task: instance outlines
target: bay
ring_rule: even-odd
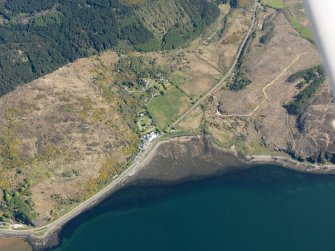
[[[73,220],[64,227],[60,234],[61,244],[55,251],[132,250],[152,251],[157,250],[163,251],[210,250],[335,250],[335,176],[305,174],[292,171],[276,166],[262,165],[245,170],[241,170],[213,178],[176,185],[134,185],[115,193],[104,202]]]

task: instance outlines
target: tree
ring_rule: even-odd
[[[230,6],[233,8],[237,8],[238,6],[238,0],[230,0]]]

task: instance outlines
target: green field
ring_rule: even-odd
[[[174,73],[173,76],[172,74],[169,80],[175,85],[177,86],[181,86],[186,80],[186,78],[185,74],[184,74],[180,72],[176,72],[178,73]]]
[[[148,105],[148,109],[150,113],[153,117],[156,123],[158,124],[159,128],[164,129],[168,127],[171,123],[177,119],[179,113],[186,108],[188,104],[187,100],[187,96],[177,88],[172,88],[163,95],[154,98],[152,102]]]
[[[291,24],[298,33],[303,37],[311,41],[313,41],[313,33],[311,29],[302,25],[294,16],[290,11],[291,8],[294,8],[290,5],[288,5],[284,4],[283,0],[261,0],[261,3],[264,5],[277,10],[284,9],[284,11],[285,15]]]
[[[285,15],[291,24],[300,35],[305,38],[311,41],[315,40],[314,39],[313,33],[311,29],[307,27],[305,27],[296,20],[292,15],[288,9],[285,9],[284,11]]]
[[[277,9],[281,9],[284,8],[284,2],[283,4],[282,0],[264,0],[260,1],[263,2],[261,3],[271,8]]]

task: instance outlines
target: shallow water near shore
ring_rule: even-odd
[[[128,187],[114,194],[100,205],[81,215],[66,225],[60,234],[61,244],[55,251],[132,250],[154,251],[217,250],[331,250],[335,250],[335,176],[326,176],[298,173],[276,166],[264,165],[229,173],[221,176],[200,181],[168,186],[152,185],[137,185]]]

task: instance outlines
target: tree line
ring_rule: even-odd
[[[298,116],[302,114],[305,110],[307,108],[309,99],[314,95],[326,78],[326,74],[325,71],[321,65],[313,67],[303,70],[297,72],[293,74],[288,77],[288,82],[293,83],[297,81],[297,80],[301,80],[297,85],[298,88],[302,89],[293,99],[293,100],[288,103],[285,107],[290,115],[294,115]],[[307,86],[303,88],[306,84]]]
[[[173,27],[165,36],[162,43],[158,46],[153,34],[147,29],[143,23],[134,13],[135,7],[126,6],[121,4],[120,0],[57,0],[11,0],[0,4],[0,15],[7,22],[0,26],[0,96],[12,91],[19,84],[29,82],[81,57],[86,57],[107,49],[115,47],[119,41],[126,41],[132,46],[139,49],[143,48],[147,50],[159,49],[161,45],[165,49],[172,49],[180,46],[188,40],[202,32],[207,25],[213,22],[220,13],[216,4],[203,0],[180,0],[180,3],[191,18],[193,24],[192,29],[188,30],[181,26]],[[34,20],[27,23],[16,22],[16,16],[29,16]],[[34,18],[34,14],[45,10],[54,11],[44,16]]]
[[[163,49],[173,49],[177,48],[181,46],[191,39],[197,36],[210,24],[219,16],[220,12],[217,6],[209,1],[197,0],[179,0],[178,2],[182,7],[186,13],[192,20],[192,28],[184,27],[178,24],[170,28],[163,38]]]

